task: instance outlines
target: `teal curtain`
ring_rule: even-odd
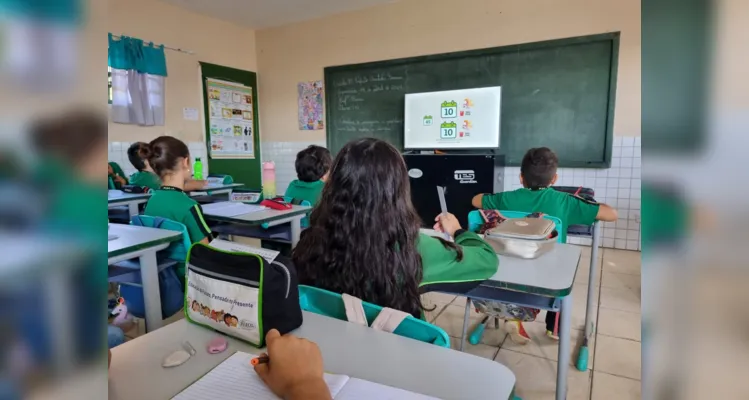
[[[164,45],[156,46],[151,42],[147,44],[140,39],[123,36],[116,40],[111,33],[109,35],[109,49],[108,64],[112,69],[130,70],[134,70],[140,73],[167,77],[167,72]]]
[[[68,24],[77,24],[82,22],[84,9],[81,0],[0,0],[0,15],[18,15],[26,17],[30,17],[35,20],[40,21]]]

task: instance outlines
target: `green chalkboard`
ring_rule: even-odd
[[[200,62],[201,68],[205,118],[205,137],[208,148],[210,151],[211,141],[210,122],[209,117],[210,113],[208,95],[206,88],[206,79],[210,78],[244,85],[252,88],[253,105],[254,151],[254,159],[233,159],[209,157],[208,161],[209,173],[214,174],[226,174],[231,175],[235,183],[241,183],[250,189],[262,189],[261,175],[259,128],[257,98],[258,100],[257,83],[257,73],[208,63]]]
[[[325,68],[327,139],[328,148],[335,153],[349,140],[365,136],[382,138],[403,149],[404,94],[494,86],[502,86],[501,139],[499,152],[505,155],[508,165],[519,165],[526,150],[531,147],[546,146],[557,152],[562,167],[609,167],[613,134],[613,117],[619,32],[598,35],[411,58]]]

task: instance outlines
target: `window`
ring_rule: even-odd
[[[113,95],[112,82],[112,72],[111,67],[108,67],[108,104],[112,104]]]

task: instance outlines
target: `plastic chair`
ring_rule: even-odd
[[[304,285],[299,285],[300,303],[302,310],[346,321],[347,320],[345,308],[341,295],[326,290]],[[450,338],[444,330],[425,321],[409,316],[392,332],[398,335],[448,348],[450,348]],[[379,306],[362,301],[368,324],[372,323],[383,308]]]
[[[164,218],[140,215],[131,217],[131,225],[178,231],[182,232],[182,240],[171,243],[169,247],[158,254],[159,281],[162,309],[162,317],[167,318],[177,312],[183,307],[184,299],[184,265],[191,242],[186,227],[181,223]],[[142,289],[142,280],[139,263],[135,260],[128,260],[109,267],[109,281],[120,284],[120,295],[126,299],[129,313],[139,318],[145,318],[145,307]]]
[[[468,230],[474,232],[478,232],[484,223],[483,218],[478,210],[475,210],[468,213]],[[557,243],[566,243],[566,233],[562,227],[562,222],[560,218],[548,215],[544,215],[543,218],[553,221],[558,234],[557,237]],[[483,335],[487,323],[479,323],[469,335],[469,343],[475,345],[479,343]],[[498,211],[507,218],[523,218],[532,213],[516,211]],[[498,319],[495,318],[495,326],[499,327]],[[463,317],[467,319],[467,315]]]

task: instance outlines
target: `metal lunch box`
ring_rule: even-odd
[[[534,259],[552,250],[557,240],[558,233],[555,229],[555,225],[553,221],[541,218],[510,218],[485,233],[485,239],[494,249],[498,254],[503,255],[526,259]]]

